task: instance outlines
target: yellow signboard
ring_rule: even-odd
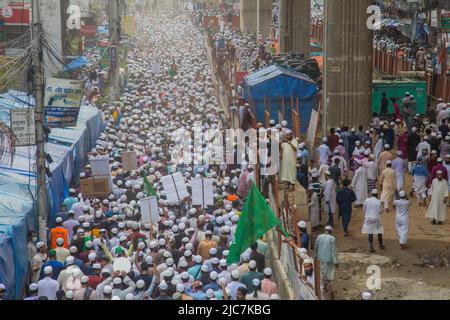
[[[135,36],[136,34],[136,21],[134,16],[125,16],[123,22],[124,33],[129,36]]]

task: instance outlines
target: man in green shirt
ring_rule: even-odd
[[[244,284],[248,289],[253,288],[252,283],[253,279],[257,279],[261,281],[264,279],[264,274],[260,272],[257,272],[257,264],[255,260],[251,260],[249,263],[248,268],[249,266],[249,271],[243,274],[240,279],[240,282]]]

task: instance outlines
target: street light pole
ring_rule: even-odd
[[[259,36],[260,32],[260,0],[257,0],[257,36]]]
[[[111,104],[113,104],[115,100],[115,93],[119,86],[119,76],[118,53],[118,47],[120,39],[119,28],[120,28],[119,19],[119,0],[110,0],[109,24],[110,44],[112,49],[110,49],[110,54],[114,52],[115,56],[115,59],[110,61],[110,64],[114,61],[114,66],[110,65],[110,73],[111,95]]]
[[[42,27],[40,19],[39,4],[39,0],[33,0],[32,7],[32,16],[33,26],[32,30],[33,38],[33,83],[35,99],[35,120],[36,142],[37,176],[38,214],[39,230],[39,240],[46,242],[47,238],[47,226],[48,206],[46,178],[47,172],[46,167],[45,144],[44,115],[44,90],[45,82],[43,64],[43,48],[41,39]]]

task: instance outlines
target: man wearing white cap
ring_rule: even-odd
[[[31,281],[36,284],[39,279],[41,272],[42,265],[46,262],[48,258],[47,251],[47,247],[44,242],[37,242],[36,246],[37,252],[37,253],[32,259],[31,264],[32,272]]]
[[[336,192],[337,186],[335,182],[331,177],[331,172],[327,170],[326,175],[326,181],[324,189],[324,190],[325,211],[328,215],[328,220],[327,224],[333,226],[334,220],[333,218],[336,211],[336,205],[337,207],[336,198]]]
[[[389,161],[393,161],[394,159],[394,155],[390,152],[391,147],[389,144],[385,144],[384,147],[384,151],[380,153],[378,160],[378,169],[381,174],[386,167],[386,163]]]
[[[270,297],[266,294],[261,291],[261,282],[259,279],[255,279],[252,281],[252,285],[248,288],[249,290],[254,292],[246,295],[246,300],[270,300]]]
[[[336,240],[332,233],[333,229],[331,226],[327,226],[324,233],[319,235],[316,240],[314,248],[315,253],[317,258],[320,262],[320,268],[322,276],[327,280],[330,281],[334,280],[334,275],[336,267],[338,267],[338,256],[336,248]]]
[[[396,176],[394,171],[392,168],[392,163],[389,159],[386,164],[386,168],[381,172],[380,182],[382,186],[382,191],[380,201],[384,203],[385,212],[389,212],[389,205],[393,202],[396,190]]]
[[[266,268],[264,271],[264,278],[261,282],[261,291],[269,296],[271,296],[274,294],[278,294],[278,290],[277,285],[271,278],[273,273],[271,268]]]
[[[383,241],[383,237],[384,229],[382,225],[381,218],[380,216],[383,211],[382,203],[378,198],[377,200],[378,190],[374,189],[370,198],[366,200],[363,207],[363,211],[365,215],[365,219],[362,231],[363,234],[368,234],[369,245],[370,249],[370,253],[375,252],[373,245],[373,235],[377,233],[380,249],[384,249]]]
[[[76,190],[72,188],[70,189],[69,190],[69,198],[68,196],[65,200],[64,198],[63,205],[65,205],[67,209],[68,210],[72,210],[72,206],[77,202],[78,202],[78,198],[76,196]]]
[[[41,297],[45,296],[50,300],[56,300],[56,293],[59,289],[59,285],[57,281],[53,279],[52,278],[52,274],[53,270],[51,266],[46,266],[44,270],[45,277],[37,283],[38,287],[38,296]]]
[[[407,163],[405,159],[403,159],[403,152],[398,150],[397,154],[397,158],[392,161],[392,169],[394,170],[396,178],[396,184],[398,193],[399,192],[404,189],[404,177],[405,173],[407,170]]]
[[[296,177],[297,175],[297,170],[296,166],[298,146],[298,142],[295,138],[294,140],[291,132],[287,132],[284,140],[281,145],[281,155],[280,153],[281,167],[280,176],[281,182],[285,182],[292,187],[297,181]]]
[[[63,226],[67,231],[69,244],[72,240],[74,227],[76,227],[80,225],[79,221],[75,220],[75,214],[73,210],[70,210],[68,213],[68,218],[64,223],[63,221]]]
[[[318,148],[316,151],[319,153],[320,160],[320,164],[323,165],[323,164],[327,164],[328,158],[332,156],[331,150],[330,149],[327,144],[328,140],[327,138],[323,138],[322,143]]]
[[[89,280],[88,276],[82,276],[81,278],[81,282],[82,288],[74,292],[74,300],[95,300],[96,298],[96,293],[94,289],[89,286]]]
[[[447,105],[443,100],[444,99],[440,98],[438,100],[438,105],[437,103],[436,110],[437,114],[439,114],[442,110],[446,109]],[[439,122],[438,123],[439,125]]]
[[[55,227],[50,230],[50,248],[54,250],[57,246],[56,240],[59,238],[62,238],[64,242],[63,245],[66,248],[70,247],[69,246],[68,234],[67,230],[63,227],[63,220],[60,216],[55,219]]]
[[[33,301],[38,299],[39,297],[38,292],[39,286],[35,283],[31,283],[29,286],[29,296],[24,299],[24,300],[29,301]]]
[[[64,243],[64,241],[61,237],[56,240],[57,246],[54,250],[56,253],[56,260],[62,263],[64,263],[65,259],[69,256],[70,256],[70,252],[68,248],[63,247]]]
[[[431,201],[425,217],[432,219],[432,224],[436,224],[441,225],[446,219],[447,210],[448,192],[448,183],[444,178],[443,171],[437,171],[437,177],[432,181],[431,192]]]
[[[405,249],[407,241],[408,230],[409,224],[409,208],[411,204],[407,197],[407,193],[403,190],[399,192],[400,199],[394,201],[394,206],[396,210],[396,227],[401,249]]]

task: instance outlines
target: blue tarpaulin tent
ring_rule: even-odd
[[[35,163],[34,157],[36,152],[35,146],[28,147],[17,147],[12,163],[0,163],[0,282],[7,286],[5,299],[19,299],[27,280],[28,270],[27,235],[28,230],[37,230],[36,208],[36,176],[32,169]],[[53,129],[45,148],[47,153],[52,157],[53,163],[49,165],[53,176],[47,179],[47,184],[49,197],[49,227],[53,227],[54,219],[67,192],[68,187],[76,177],[75,173],[80,171],[81,167],[85,160],[86,153],[93,147],[98,136],[103,128],[101,117],[97,108],[90,106],[81,106],[77,127],[61,129]],[[10,109],[27,108],[34,105],[34,100],[23,92],[11,91],[0,95],[0,121],[10,125]]]
[[[243,83],[245,99],[255,105],[256,111],[255,117],[258,122],[265,123],[265,99],[270,102],[270,113],[271,119],[280,122],[283,120],[288,121],[290,127],[292,127],[292,112],[291,99],[294,98],[294,108],[295,110],[297,97],[298,98],[300,115],[301,132],[306,133],[308,128],[312,109],[316,106],[316,96],[318,89],[317,85],[314,81],[304,74],[286,69],[276,65],[274,65],[258,71],[244,78]],[[282,104],[280,101],[284,98],[285,106],[284,119],[283,118]]]
[[[85,56],[81,56],[73,60],[63,68],[63,71],[67,72],[79,69],[84,67],[88,64],[88,60]]]

